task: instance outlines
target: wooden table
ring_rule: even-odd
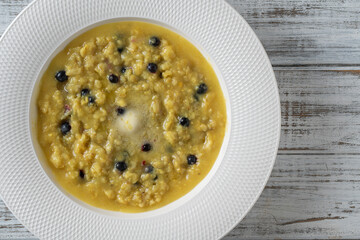
[[[260,198],[252,210],[238,226],[227,235],[224,239],[321,239],[360,238],[360,80],[360,1],[355,0],[227,0],[249,23],[261,40],[272,62],[276,75],[280,92],[282,115],[282,131],[279,151],[276,163],[270,179]],[[0,239],[37,239],[24,228],[9,211],[2,201],[0,201]],[[31,0],[0,0],[0,34],[20,12]]]

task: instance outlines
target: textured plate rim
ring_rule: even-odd
[[[276,152],[274,157],[273,158],[271,168],[270,168],[262,187],[262,189],[256,196],[251,204],[245,212],[241,218],[230,227],[228,231],[223,234],[219,239],[224,237],[229,233],[241,222],[254,206],[257,201],[260,197],[267,183],[270,178],[272,171],[276,161],[277,153],[279,146],[280,142],[281,130],[281,120],[280,122],[281,117],[280,98],[277,81],[276,82],[276,77],[274,71],[272,70],[273,80],[274,78],[274,83],[276,86],[276,92],[277,100],[279,105],[278,112],[278,117],[279,121],[278,126],[278,130],[276,143],[277,141],[276,148]],[[267,54],[265,49],[257,35],[256,35],[254,31],[246,20],[237,12],[235,8],[226,1],[224,1],[232,10],[236,12],[239,18],[245,22],[245,23],[252,32],[254,34],[255,38],[263,52],[264,55],[267,61],[267,63],[270,67],[272,69],[272,65],[268,55]]]
[[[32,0],[25,8],[21,10],[21,11],[14,19],[6,29],[0,38],[0,47],[3,40],[12,27],[21,17],[37,0]],[[36,236],[34,232],[30,229],[33,229],[26,224],[28,223],[23,222],[23,220],[16,215],[18,214],[9,208],[7,203],[0,190],[0,195],[1,199],[5,204],[6,206],[19,222],[29,231]]]
[[[231,228],[225,233],[222,236],[226,235],[229,231],[231,231],[233,227],[239,223],[251,209],[257,200],[260,196],[269,178],[276,159],[276,154],[279,144],[280,135],[281,127],[281,123],[280,119],[281,117],[280,104],[279,106],[280,100],[277,87],[275,75],[272,69],[270,61],[264,49],[259,40],[253,31],[248,24],[242,17],[242,16],[237,13],[236,10],[231,7],[230,4],[226,3],[236,14],[247,26],[250,30],[255,38],[263,53],[263,57],[265,57],[268,65],[271,69],[273,83],[276,87],[276,94],[278,106],[278,129],[276,139],[276,149],[272,158],[272,162],[271,167],[268,171],[263,183],[262,190],[258,192],[256,196],[248,207],[246,211],[242,214],[241,218],[238,218],[238,222],[235,222]],[[20,13],[7,28],[0,39],[0,45],[7,34],[16,22],[21,18],[23,14],[33,6],[38,0],[34,0],[26,7]],[[12,213],[17,217],[21,223],[29,229],[32,229],[28,225],[21,220],[21,218],[18,218],[15,212]],[[7,204],[4,198],[3,197],[3,201]]]

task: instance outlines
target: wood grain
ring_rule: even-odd
[[[5,205],[4,202],[0,200],[0,239],[26,239],[28,240],[33,239],[37,239],[15,218]]]
[[[356,0],[281,0],[227,0],[248,22],[254,30],[262,42],[274,66],[313,66],[326,65],[332,67],[344,66],[353,67],[360,67],[360,32],[359,28],[360,24],[360,1]],[[11,21],[31,0],[0,0],[0,35]]]
[[[360,222],[360,156],[351,156],[295,155],[279,155],[270,179],[264,191],[252,210],[239,225],[223,239],[305,239],[349,238],[357,239],[360,235],[360,228],[353,225]],[[33,237],[11,214],[2,202],[0,202],[0,239],[32,238]]]
[[[360,239],[360,229],[356,224],[360,223],[360,77],[360,0],[227,0],[249,23],[259,37],[268,53],[275,70],[281,98],[282,128],[279,152],[275,166],[270,179],[258,202],[241,223],[223,239]],[[0,199],[0,239],[36,239],[9,211]],[[30,1],[31,0],[0,0],[0,34]]]
[[[226,239],[329,239],[358,239],[360,235],[360,228],[356,227],[360,220],[360,156],[348,156],[298,155],[279,155],[270,179],[260,198],[254,207],[241,223],[231,232],[227,235]]]
[[[11,0],[0,0],[0,37],[11,22],[20,12],[22,10],[32,1],[30,0],[15,0],[17,1]]]
[[[360,36],[359,32],[360,20],[360,1],[356,0],[285,0],[229,0],[227,1],[245,18],[261,40],[274,66],[292,65],[297,66],[308,65],[315,66],[324,64],[332,66],[358,66],[360,63]]]
[[[282,115],[282,131],[279,154],[309,153],[334,154],[360,154],[360,72],[344,70],[345,71],[323,70],[275,70],[280,91]]]

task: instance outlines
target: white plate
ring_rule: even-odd
[[[18,219],[33,233],[41,239],[217,239],[223,236],[235,226],[246,214],[257,200],[269,177],[276,157],[280,132],[280,108],[278,91],[274,74],[267,56],[261,44],[244,19],[225,2],[217,0],[86,0],[79,1],[67,0],[39,0],[34,2],[20,14],[3,35],[0,41],[0,70],[1,82],[0,93],[2,106],[0,110],[0,194],[7,205]],[[52,55],[83,30],[106,22],[128,20],[132,19],[147,21],[167,27],[181,34],[195,44],[211,62],[217,73],[226,97],[229,122],[225,140],[219,157],[210,173],[197,187],[184,197],[160,209],[141,214],[129,214],[106,211],[89,206],[64,193],[62,189],[55,184],[47,168],[39,163],[37,155],[41,158],[36,141],[32,141],[31,129],[35,123],[36,110],[32,96],[36,89],[36,83]]]

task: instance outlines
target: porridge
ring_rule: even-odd
[[[174,32],[156,25],[136,21],[112,23],[94,28],[79,36],[69,43],[52,61],[42,77],[38,99],[38,139],[58,183],[67,191],[90,205],[110,210],[130,212],[141,212],[161,207],[183,196],[193,188],[207,175],[218,156],[224,137],[226,125],[226,110],[224,97],[220,85],[212,67],[200,52],[189,42]]]

